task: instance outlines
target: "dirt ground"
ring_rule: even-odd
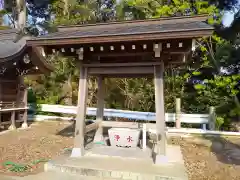
[[[42,162],[32,165],[33,162],[38,160],[45,161],[50,159],[63,153],[65,148],[71,148],[73,144],[73,139],[71,135],[65,134],[65,128],[69,127],[70,123],[59,122],[55,122],[35,123],[30,126],[30,128],[23,130],[19,130],[6,133],[0,135],[0,173],[8,175],[16,175],[23,176],[29,174],[37,173],[43,171],[43,166],[44,162]],[[3,166],[4,162],[15,162],[13,163],[28,165],[33,166],[25,172],[17,173],[8,171],[8,168]]]
[[[48,160],[63,153],[67,148],[71,148],[73,144],[73,139],[72,134],[74,127],[68,122],[56,122],[33,123],[29,129],[13,131],[8,133],[0,134],[0,174],[23,176],[29,174],[34,174],[43,171],[43,167],[44,161]],[[203,138],[197,137],[193,137],[189,138],[178,138],[170,139],[170,143],[175,144],[180,144],[183,154],[189,177],[189,180],[240,180],[240,139],[226,138],[219,137],[217,138],[211,138],[207,137]],[[9,171],[3,164],[9,161],[20,164],[30,165],[27,171],[17,173]],[[36,164],[32,163],[38,160],[43,160]]]

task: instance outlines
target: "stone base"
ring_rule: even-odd
[[[183,164],[184,166],[184,162],[182,154],[180,147],[180,146],[167,145],[166,148],[166,155],[156,154],[156,148],[154,152],[154,156],[155,164],[158,165],[174,164],[178,163],[176,164]]]
[[[22,123],[22,124],[21,128],[25,129],[28,128],[28,124],[26,123]]]
[[[163,155],[156,155],[155,160],[155,164],[158,165],[165,165],[169,163],[168,157]]]
[[[102,145],[106,145],[106,143],[104,137],[100,131],[98,131],[95,133],[94,140],[94,144]]]
[[[16,126],[14,125],[10,125],[8,129],[11,130],[16,130]]]
[[[171,146],[167,149],[174,149],[169,151],[171,153],[174,152],[175,156],[172,154],[170,155],[177,158],[174,160],[169,157],[165,164],[161,162],[161,165],[155,165],[151,156],[151,151],[143,151],[139,148],[135,149],[131,148],[127,149],[123,149],[114,147],[104,146],[94,146],[92,149],[88,150],[84,156],[79,158],[71,158],[67,155],[51,161],[45,164],[45,171],[59,172],[63,172],[69,174],[92,177],[96,177],[100,179],[107,179],[132,180],[186,180],[188,179],[185,167],[183,162],[182,157],[175,157],[179,154],[173,151],[180,150],[180,148],[175,148]],[[162,158],[159,159],[162,161]]]
[[[84,149],[80,148],[73,148],[72,151],[71,156],[69,156],[75,158],[84,156]]]

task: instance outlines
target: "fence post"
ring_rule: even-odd
[[[181,99],[180,98],[176,98],[176,106],[175,104],[176,110],[176,117],[175,124],[176,128],[181,128],[181,123],[180,119],[181,113]]]
[[[215,111],[215,107],[211,106],[209,112],[209,121],[208,126],[209,124],[209,130],[215,130],[216,116]]]
[[[142,132],[143,130],[142,135],[142,146],[143,150],[146,150],[147,146],[147,128],[146,123],[143,123],[142,126]]]

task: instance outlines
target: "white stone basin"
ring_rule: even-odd
[[[121,147],[130,148],[136,148],[138,144],[139,141],[140,131],[139,129],[121,128],[112,128],[108,130],[109,137],[111,146]]]

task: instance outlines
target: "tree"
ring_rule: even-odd
[[[183,104],[183,111],[190,113],[207,113],[209,106],[216,106],[219,125],[227,125],[230,120],[236,116],[239,111],[238,101],[239,89],[239,38],[234,38],[230,41],[225,40],[219,36],[218,27],[216,31],[211,38],[202,38],[197,40],[198,46],[192,58],[184,67],[174,67],[166,71],[165,76],[165,101],[166,111],[170,112],[174,112],[174,101],[176,97],[181,97]],[[109,21],[115,19],[121,20],[126,19],[139,19],[154,18],[168,16],[177,16],[197,14],[209,14],[208,23],[215,25],[217,27],[221,26],[221,9],[216,6],[205,1],[179,1],[181,0],[166,1],[146,0],[148,1],[134,0],[126,0],[116,4],[112,1],[91,1],[86,4],[81,2],[68,0],[63,1],[55,0],[49,10],[49,14],[55,17],[46,23],[51,27],[62,25],[79,24],[93,22],[99,22]],[[53,62],[57,70],[48,77],[41,77],[44,79],[39,79],[37,84],[42,83],[39,87],[34,86],[38,99],[47,103],[57,103],[72,104],[68,102],[76,103],[78,76],[79,72],[77,66],[73,60],[69,58],[63,58],[58,54]],[[107,79],[106,84],[107,88],[106,107],[137,110],[144,111],[154,111],[154,87],[151,79],[143,78],[139,79]],[[89,83],[89,96],[88,105],[93,107],[96,103],[96,97],[97,85],[96,81],[93,77]],[[72,94],[72,101],[65,95],[67,94]],[[109,18],[105,18],[109,12]]]

